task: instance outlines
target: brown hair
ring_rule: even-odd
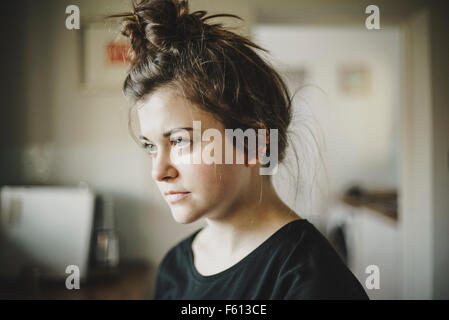
[[[212,24],[209,20],[219,17],[230,17],[242,20],[240,17],[230,14],[207,15],[207,11],[196,11],[189,14],[188,1],[182,0],[144,0],[133,4],[133,12],[115,15],[111,17],[122,17],[124,23],[122,34],[130,39],[131,47],[131,65],[123,87],[124,94],[135,103],[161,86],[170,85],[181,89],[188,100],[211,114],[223,123],[225,128],[234,129],[278,129],[278,162],[284,159],[287,146],[287,130],[292,118],[292,101],[287,86],[279,74],[257,54],[256,50],[266,51],[247,38],[227,30],[222,24]]]

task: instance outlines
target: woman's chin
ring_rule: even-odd
[[[185,208],[171,208],[172,215],[174,219],[177,223],[186,224],[192,223],[198,220],[200,217],[190,210]]]

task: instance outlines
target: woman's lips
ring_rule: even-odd
[[[170,203],[174,203],[185,199],[189,196],[190,192],[178,192],[174,193],[170,192],[172,193],[166,193],[165,195],[167,199]]]

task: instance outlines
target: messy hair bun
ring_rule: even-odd
[[[171,85],[182,90],[185,97],[202,109],[209,112],[220,120],[228,129],[278,129],[278,160],[283,161],[287,144],[287,130],[292,118],[291,99],[285,83],[276,71],[256,53],[256,49],[266,51],[246,38],[228,30],[221,24],[210,24],[209,19],[220,17],[230,17],[242,19],[232,14],[219,14],[206,16],[206,11],[189,12],[188,1],[172,0],[143,0],[133,6],[133,12],[115,15],[124,19],[122,34],[130,39],[131,47],[131,65],[123,89],[126,96],[135,102],[162,86]]]
[[[152,1],[143,1],[134,8],[134,13],[125,18],[125,25],[122,33],[126,36],[130,38],[133,52],[138,56],[148,52],[154,53],[157,51],[179,55],[181,43],[197,32],[201,32],[202,23],[201,18],[204,12],[197,12],[190,15],[188,12],[188,5],[187,1],[176,1],[154,0]]]

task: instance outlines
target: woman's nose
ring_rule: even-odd
[[[171,162],[170,157],[168,154],[162,154],[162,153],[157,156],[153,162],[152,173],[152,178],[156,181],[162,181],[175,178],[177,177],[178,173],[177,169],[175,168]]]

